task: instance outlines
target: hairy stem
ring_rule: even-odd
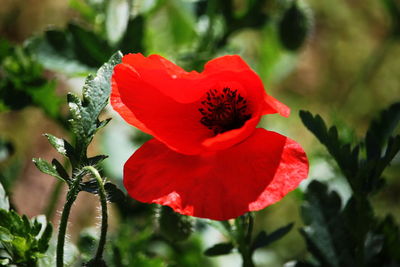
[[[98,192],[100,200],[102,211],[101,210],[102,215],[102,219],[101,228],[100,238],[97,250],[95,257],[95,261],[100,259],[102,258],[102,254],[105,246],[107,230],[108,226],[108,222],[107,201],[106,194],[103,181],[97,169],[91,166],[88,166],[83,168],[83,169],[91,172],[96,179],[96,180],[98,184]]]
[[[59,227],[58,236],[56,255],[56,266],[59,267],[63,267],[64,265],[63,259],[64,257],[64,248],[66,232],[70,211],[73,204],[76,199],[79,192],[79,188],[81,180],[83,176],[83,174],[78,174],[80,175],[77,175],[67,194],[66,201],[62,213]]]

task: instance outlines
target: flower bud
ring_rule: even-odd
[[[285,11],[281,20],[279,23],[279,36],[282,44],[284,48],[294,51],[299,49],[303,44],[305,42],[311,31],[313,26],[313,18],[311,10],[305,3],[297,0],[294,0],[289,8]]]

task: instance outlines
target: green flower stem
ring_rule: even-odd
[[[56,255],[56,267],[64,267],[63,257],[64,259],[64,248],[66,232],[70,211],[73,204],[76,199],[78,194],[80,190],[80,184],[81,180],[84,175],[82,174],[77,175],[69,190],[67,194],[66,201],[62,213],[59,227],[58,236]]]
[[[242,260],[243,260],[242,266],[245,267],[255,267],[255,266],[252,259],[252,253],[250,252],[243,252],[241,251]]]
[[[243,267],[255,267],[255,265],[252,258],[253,252],[252,247],[251,249],[252,238],[252,234],[254,223],[254,216],[251,212],[247,214],[246,215],[239,218],[236,220],[243,220],[243,222],[239,223],[241,229],[238,229],[239,233],[237,239],[239,253],[241,254],[243,263],[242,264]]]
[[[89,166],[82,168],[92,173],[94,177],[95,177],[98,184],[98,192],[102,209],[102,220],[100,238],[97,250],[95,257],[95,261],[98,260],[102,259],[102,254],[105,246],[107,230],[108,226],[108,222],[107,201],[106,192],[104,186],[103,180],[100,175],[97,169],[91,166]]]

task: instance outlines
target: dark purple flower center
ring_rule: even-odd
[[[247,109],[247,101],[236,90],[232,90],[229,88],[225,88],[221,90],[212,89],[206,93],[205,100],[201,101],[202,107],[197,110],[203,115],[200,122],[208,128],[213,131],[215,135],[234,129],[241,128],[247,120],[251,119],[251,115]]]

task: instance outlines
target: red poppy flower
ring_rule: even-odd
[[[308,163],[305,153],[298,143],[282,135],[256,127],[262,115],[277,113],[287,117],[290,109],[266,93],[259,77],[239,56],[225,56],[209,61],[201,74],[195,71],[187,72],[178,66],[158,55],[144,56],[140,54],[130,54],[123,57],[122,62],[115,67],[112,82],[111,104],[116,111],[129,123],[154,137],[135,152],[124,165],[124,184],[130,196],[139,201],[167,205],[182,214],[217,220],[225,220],[237,217],[249,211],[259,210],[279,200],[298,185],[308,175]]]

